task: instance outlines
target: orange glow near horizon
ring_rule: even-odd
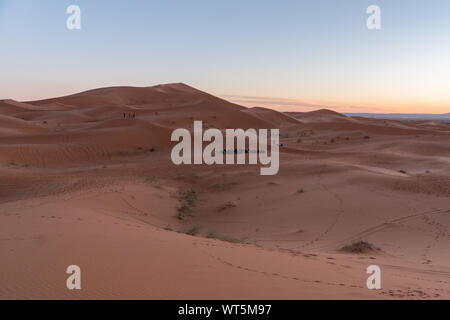
[[[384,99],[379,99],[375,102],[366,102],[363,100],[349,100],[338,101],[314,99],[309,100],[295,99],[290,99],[274,97],[241,96],[231,95],[222,95],[221,97],[234,103],[249,107],[263,107],[273,109],[279,111],[292,112],[299,111],[297,112],[310,111],[320,109],[330,109],[338,112],[359,113],[406,113],[441,114],[450,113],[450,103],[443,103],[439,101],[419,101],[421,100],[410,101],[406,99],[401,101]]]

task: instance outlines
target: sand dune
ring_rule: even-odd
[[[148,107],[167,106],[175,107],[184,105],[201,99],[234,106],[237,109],[243,109],[243,107],[233,104],[181,83],[177,84],[160,85],[151,87],[113,87],[96,89],[63,97],[28,102],[34,105],[46,105],[50,103],[57,103],[79,107],[112,106],[143,106]]]
[[[1,114],[6,115],[11,115],[18,114],[30,111],[38,110],[42,110],[42,109],[33,105],[25,103],[22,103],[14,100],[8,99],[4,100],[0,100],[0,106]]]
[[[450,124],[425,121],[410,122],[350,117],[328,110],[287,114],[263,108],[244,108],[183,84],[169,84],[143,88],[121,87],[96,89],[69,96],[23,103],[10,100],[0,100],[0,258],[3,267],[0,276],[0,299],[103,299],[221,299],[450,299]],[[259,167],[246,165],[224,166],[174,166],[170,160],[170,134],[174,128],[192,128],[193,120],[202,120],[205,128],[281,128],[280,170],[277,176],[259,176]],[[82,267],[83,291],[67,291],[65,268],[73,263]],[[382,268],[382,289],[373,291],[366,289],[366,267],[374,263]],[[359,240],[372,246],[366,251],[355,245]]]
[[[0,137],[5,136],[13,136],[18,135],[35,134],[41,132],[46,132],[45,128],[35,123],[31,123],[24,120],[13,117],[2,115],[0,115]]]
[[[313,121],[324,122],[328,122],[332,120],[339,121],[352,121],[353,119],[344,115],[330,110],[325,109],[321,109],[319,110],[307,112],[290,112],[286,113],[288,114],[295,118],[300,119],[304,121],[308,121],[315,122]]]
[[[302,122],[286,114],[278,112],[274,110],[265,108],[257,107],[256,107],[245,110],[249,113],[270,123],[279,127],[294,125],[301,123]]]

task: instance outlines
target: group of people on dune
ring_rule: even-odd
[[[128,112],[128,117],[129,119],[133,118],[134,119],[136,118],[136,114],[134,112],[133,114],[129,113]],[[127,118],[127,114],[125,113],[123,113],[123,118],[125,119]]]

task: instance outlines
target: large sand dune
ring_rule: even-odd
[[[50,298],[227,299],[307,299],[312,298],[339,299],[450,299],[450,124],[425,121],[409,122],[350,117],[328,110],[286,114],[262,108],[244,108],[183,84],[170,84],[144,88],[120,87],[97,89],[69,96],[23,103],[10,100],[0,101],[0,298]],[[281,128],[280,170],[277,176],[259,176],[259,167],[246,165],[224,166],[174,166],[170,159],[170,134],[175,127],[192,128],[193,120],[202,120],[206,128]],[[82,267],[83,289],[75,292],[67,290],[65,268],[74,264]],[[373,291],[366,289],[366,268],[374,263],[382,269],[382,289]]]

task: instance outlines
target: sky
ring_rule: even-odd
[[[9,98],[22,101],[60,96],[100,87],[117,86],[150,86],[162,83],[183,82],[199,89],[243,105],[268,107],[283,111],[306,111],[325,107],[341,112],[450,113],[450,1],[442,0],[234,0],[0,0],[0,99]],[[66,27],[67,7],[74,4],[81,8],[81,30],[70,30]],[[369,5],[378,5],[381,10],[381,30],[369,30],[366,25]]]

